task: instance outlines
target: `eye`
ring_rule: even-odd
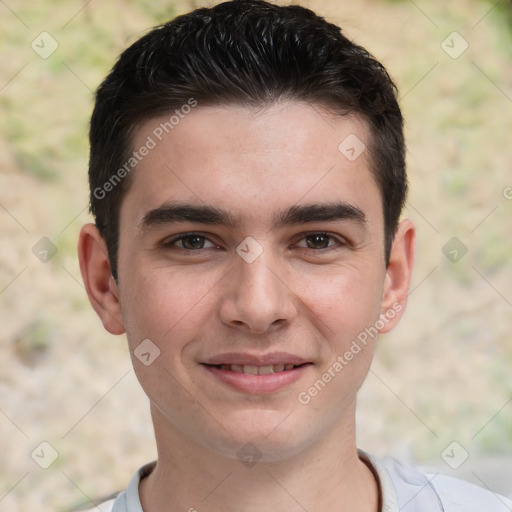
[[[297,245],[299,247],[304,247],[310,249],[324,249],[338,245],[342,245],[342,243],[331,235],[327,233],[314,233],[304,237]]]
[[[176,237],[164,243],[164,247],[176,247],[180,249],[191,250],[196,250],[214,248],[218,246],[209,240],[204,236],[194,233],[191,234],[187,234]]]

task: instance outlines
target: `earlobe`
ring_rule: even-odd
[[[387,268],[381,305],[381,318],[384,314],[385,320],[383,328],[378,331],[384,333],[389,331],[397,325],[405,309],[414,260],[415,246],[415,227],[412,221],[408,220],[403,220],[399,225],[391,250],[389,263]]]
[[[112,276],[110,263],[105,242],[94,224],[86,224],[82,229],[79,236],[78,253],[81,273],[90,303],[100,318],[106,330],[113,334],[123,334],[125,330],[122,316],[118,286]]]

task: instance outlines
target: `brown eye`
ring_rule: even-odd
[[[332,238],[331,236],[324,233],[318,233],[310,235],[305,236],[306,246],[311,249],[322,249],[326,248],[330,246],[330,242]]]
[[[179,249],[191,251],[198,251],[202,249],[210,249],[218,247],[218,246],[205,236],[197,233],[190,233],[188,234],[183,234],[172,239],[173,240],[165,241],[162,244],[163,247],[169,249]]]
[[[181,244],[184,249],[191,250],[201,249],[204,248],[205,242],[205,237],[197,235],[192,235],[183,237],[176,242],[181,242]]]

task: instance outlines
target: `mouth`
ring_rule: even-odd
[[[278,363],[278,364],[262,366],[252,365],[227,364],[211,365],[205,365],[208,366],[212,366],[220,370],[227,371],[249,375],[270,375],[290,371],[310,363],[297,364],[287,363]]]
[[[308,372],[313,363],[297,361],[295,363],[287,362],[281,362],[270,364],[268,362],[257,364],[243,364],[239,361],[235,363],[228,363],[210,364],[204,363],[201,365],[214,380],[211,382],[244,394],[257,395],[265,395],[283,390],[289,387],[304,377]]]

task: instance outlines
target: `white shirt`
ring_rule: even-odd
[[[424,473],[417,468],[406,466],[392,459],[380,460],[360,451],[360,455],[373,471],[379,483],[382,507],[381,512],[512,512],[512,501],[498,494],[461,480],[440,474]],[[136,472],[125,491],[121,492],[115,499],[109,500],[86,512],[143,512],[139,496],[139,484],[142,479],[151,473],[155,466],[155,461],[144,466]]]

